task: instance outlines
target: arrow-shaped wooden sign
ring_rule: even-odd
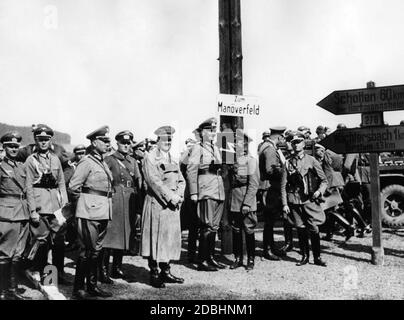
[[[330,94],[321,101],[317,103],[318,106],[337,115],[373,112],[393,111],[404,110],[404,85],[396,85],[394,86],[390,86],[370,88],[337,91],[335,91]]]
[[[352,153],[365,153],[391,151],[404,150],[404,126],[381,126],[379,127],[371,127],[337,130],[319,142],[322,145],[326,148],[331,150],[339,154]]]

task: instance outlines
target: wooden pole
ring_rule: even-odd
[[[384,265],[384,250],[382,244],[382,237],[381,214],[381,204],[380,187],[379,164],[379,153],[370,153],[370,168],[371,190],[371,200],[372,222],[372,235],[373,239],[372,252],[372,259],[371,257],[372,264],[379,265]],[[375,87],[375,82],[367,82],[367,88],[371,88]],[[383,123],[383,113],[381,113],[382,125]]]
[[[241,25],[240,0],[219,0],[219,75],[220,93],[227,94],[233,94],[242,95],[242,57],[241,34]],[[221,247],[223,255],[232,253],[232,233],[228,217],[228,197],[230,189],[229,177],[225,175],[224,180],[226,198],[224,211],[222,221]],[[233,132],[233,136],[237,129],[243,129],[243,117],[238,117],[220,116],[220,126],[223,131],[223,127],[230,128]],[[228,165],[224,164],[224,171],[228,172]],[[229,154],[223,154],[223,159],[228,159]]]

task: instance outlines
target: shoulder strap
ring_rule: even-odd
[[[111,186],[112,184],[112,180],[109,174],[105,168],[105,167],[102,162],[97,159],[94,157],[90,155],[89,156],[90,160],[91,159],[99,165],[100,165],[106,174],[109,182],[110,182]]]
[[[10,176],[2,166],[0,163],[0,168],[3,172],[6,175],[20,188],[22,192],[26,192],[25,191],[22,185],[12,176]]]
[[[126,170],[130,175],[130,176],[134,176],[134,172],[133,174],[128,167],[120,160],[116,158],[115,158],[120,166]]]

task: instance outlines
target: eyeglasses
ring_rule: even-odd
[[[119,144],[126,145],[131,145],[131,141],[121,141],[123,142],[119,142]]]
[[[17,145],[8,145],[7,147],[11,149],[19,149],[19,146]],[[1,149],[0,151],[2,151]]]

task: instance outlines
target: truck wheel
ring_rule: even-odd
[[[404,186],[393,184],[395,185],[390,185],[384,188],[381,193],[382,209],[382,221],[387,227],[394,228],[404,228]]]

